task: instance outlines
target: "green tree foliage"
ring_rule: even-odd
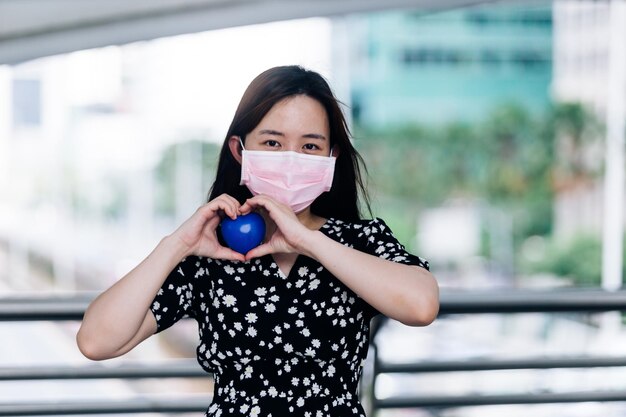
[[[482,142],[482,150],[476,150],[486,154],[484,160],[484,176],[480,190],[480,196],[493,205],[501,206],[510,211],[514,219],[514,239],[517,241],[527,236],[537,234],[544,235],[550,233],[552,224],[552,202],[553,198],[552,173],[555,157],[554,136],[546,121],[534,118],[519,105],[506,105],[495,110],[480,127]]]
[[[482,200],[506,210],[513,217],[514,241],[518,244],[526,237],[533,235],[549,235],[552,228],[552,203],[556,192],[554,178],[555,172],[561,172],[561,178],[571,174],[591,176],[593,172],[582,163],[585,146],[598,137],[599,125],[590,113],[578,104],[558,104],[540,116],[532,115],[523,107],[514,103],[499,105],[484,121],[473,124],[456,122],[441,126],[408,125],[375,131],[355,128],[356,146],[367,161],[372,183],[379,194],[411,201],[414,206],[423,207],[438,206],[451,197],[465,197]],[[569,144],[567,148],[573,150],[564,154],[557,152],[557,146],[564,141]],[[573,170],[559,169],[571,165]]]
[[[597,175],[601,166],[598,161],[588,158],[590,147],[597,143],[597,138],[603,135],[603,127],[593,114],[577,103],[564,103],[554,108],[549,117],[547,125],[551,131],[552,136],[557,138],[557,151],[554,163],[554,182],[557,189],[570,187],[581,181],[585,181],[590,177]]]
[[[155,174],[157,186],[156,193],[156,209],[159,214],[169,216],[175,214],[175,194],[177,165],[181,159],[177,157],[177,153],[198,152],[196,161],[200,163],[202,175],[202,184],[208,195],[208,191],[213,181],[218,159],[220,148],[218,144],[208,142],[198,139],[190,139],[173,144],[167,147],[162,154],[161,158],[155,169]]]
[[[601,285],[601,274],[602,250],[600,237],[586,234],[580,234],[566,241],[560,241],[550,240],[547,244],[541,258],[536,260],[526,260],[522,266],[524,271],[530,273],[547,273],[566,278],[573,284],[577,286],[589,287]],[[626,262],[622,267],[622,275],[626,277]],[[626,245],[624,245],[624,257],[626,260]]]

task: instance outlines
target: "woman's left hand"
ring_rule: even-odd
[[[303,254],[319,262],[333,275],[372,306],[385,315],[408,325],[424,326],[433,321],[438,313],[439,305],[438,286],[432,274],[425,269],[414,265],[406,265],[363,252],[336,241],[315,230],[310,229],[298,219],[291,209],[267,196],[259,195],[246,201],[239,209],[241,214],[246,214],[255,209],[264,210],[276,226],[268,241],[249,251],[245,256],[246,260],[274,253],[294,253]]]
[[[256,209],[260,208],[264,209],[272,221],[275,223],[276,227],[270,238],[264,243],[249,251],[245,256],[246,260],[263,256],[268,254],[279,253],[303,253],[303,244],[307,235],[313,232],[300,222],[292,210],[288,206],[278,202],[270,197],[263,195],[257,195],[247,200],[240,208],[240,214],[246,214]]]

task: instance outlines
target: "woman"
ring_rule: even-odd
[[[356,394],[362,364],[367,354],[370,318],[380,313],[409,325],[428,325],[438,315],[438,286],[425,261],[406,252],[381,219],[361,220],[359,213],[359,189],[365,195],[360,177],[359,156],[350,143],[346,121],[326,81],[318,74],[294,65],[269,69],[254,79],[244,94],[225,139],[209,200],[173,233],[165,237],[145,260],[93,301],[86,312],[77,337],[79,348],[89,359],[100,360],[122,355],[150,336],[167,328],[186,315],[198,320],[200,341],[197,351],[199,364],[215,377],[215,393],[206,416],[266,416],[283,417],[290,413],[314,417],[365,416]],[[254,211],[262,213],[267,226],[266,240],[244,255],[221,245],[217,228],[224,215],[233,219]]]

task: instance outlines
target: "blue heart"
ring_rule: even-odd
[[[246,215],[239,216],[234,220],[227,217],[221,221],[221,233],[224,240],[228,247],[239,253],[244,254],[257,246],[263,241],[265,234],[265,223],[261,215],[253,212]]]

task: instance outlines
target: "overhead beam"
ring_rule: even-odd
[[[112,17],[107,19],[73,23],[34,30],[0,38],[0,64],[15,64],[41,57],[81,50],[112,45],[118,45],[164,37],[246,25],[313,17],[326,17],[353,13],[392,9],[415,8],[430,11],[470,6],[489,2],[484,0],[281,0],[230,0],[217,3],[210,3],[172,10],[165,13],[161,10],[153,12],[132,14]]]

